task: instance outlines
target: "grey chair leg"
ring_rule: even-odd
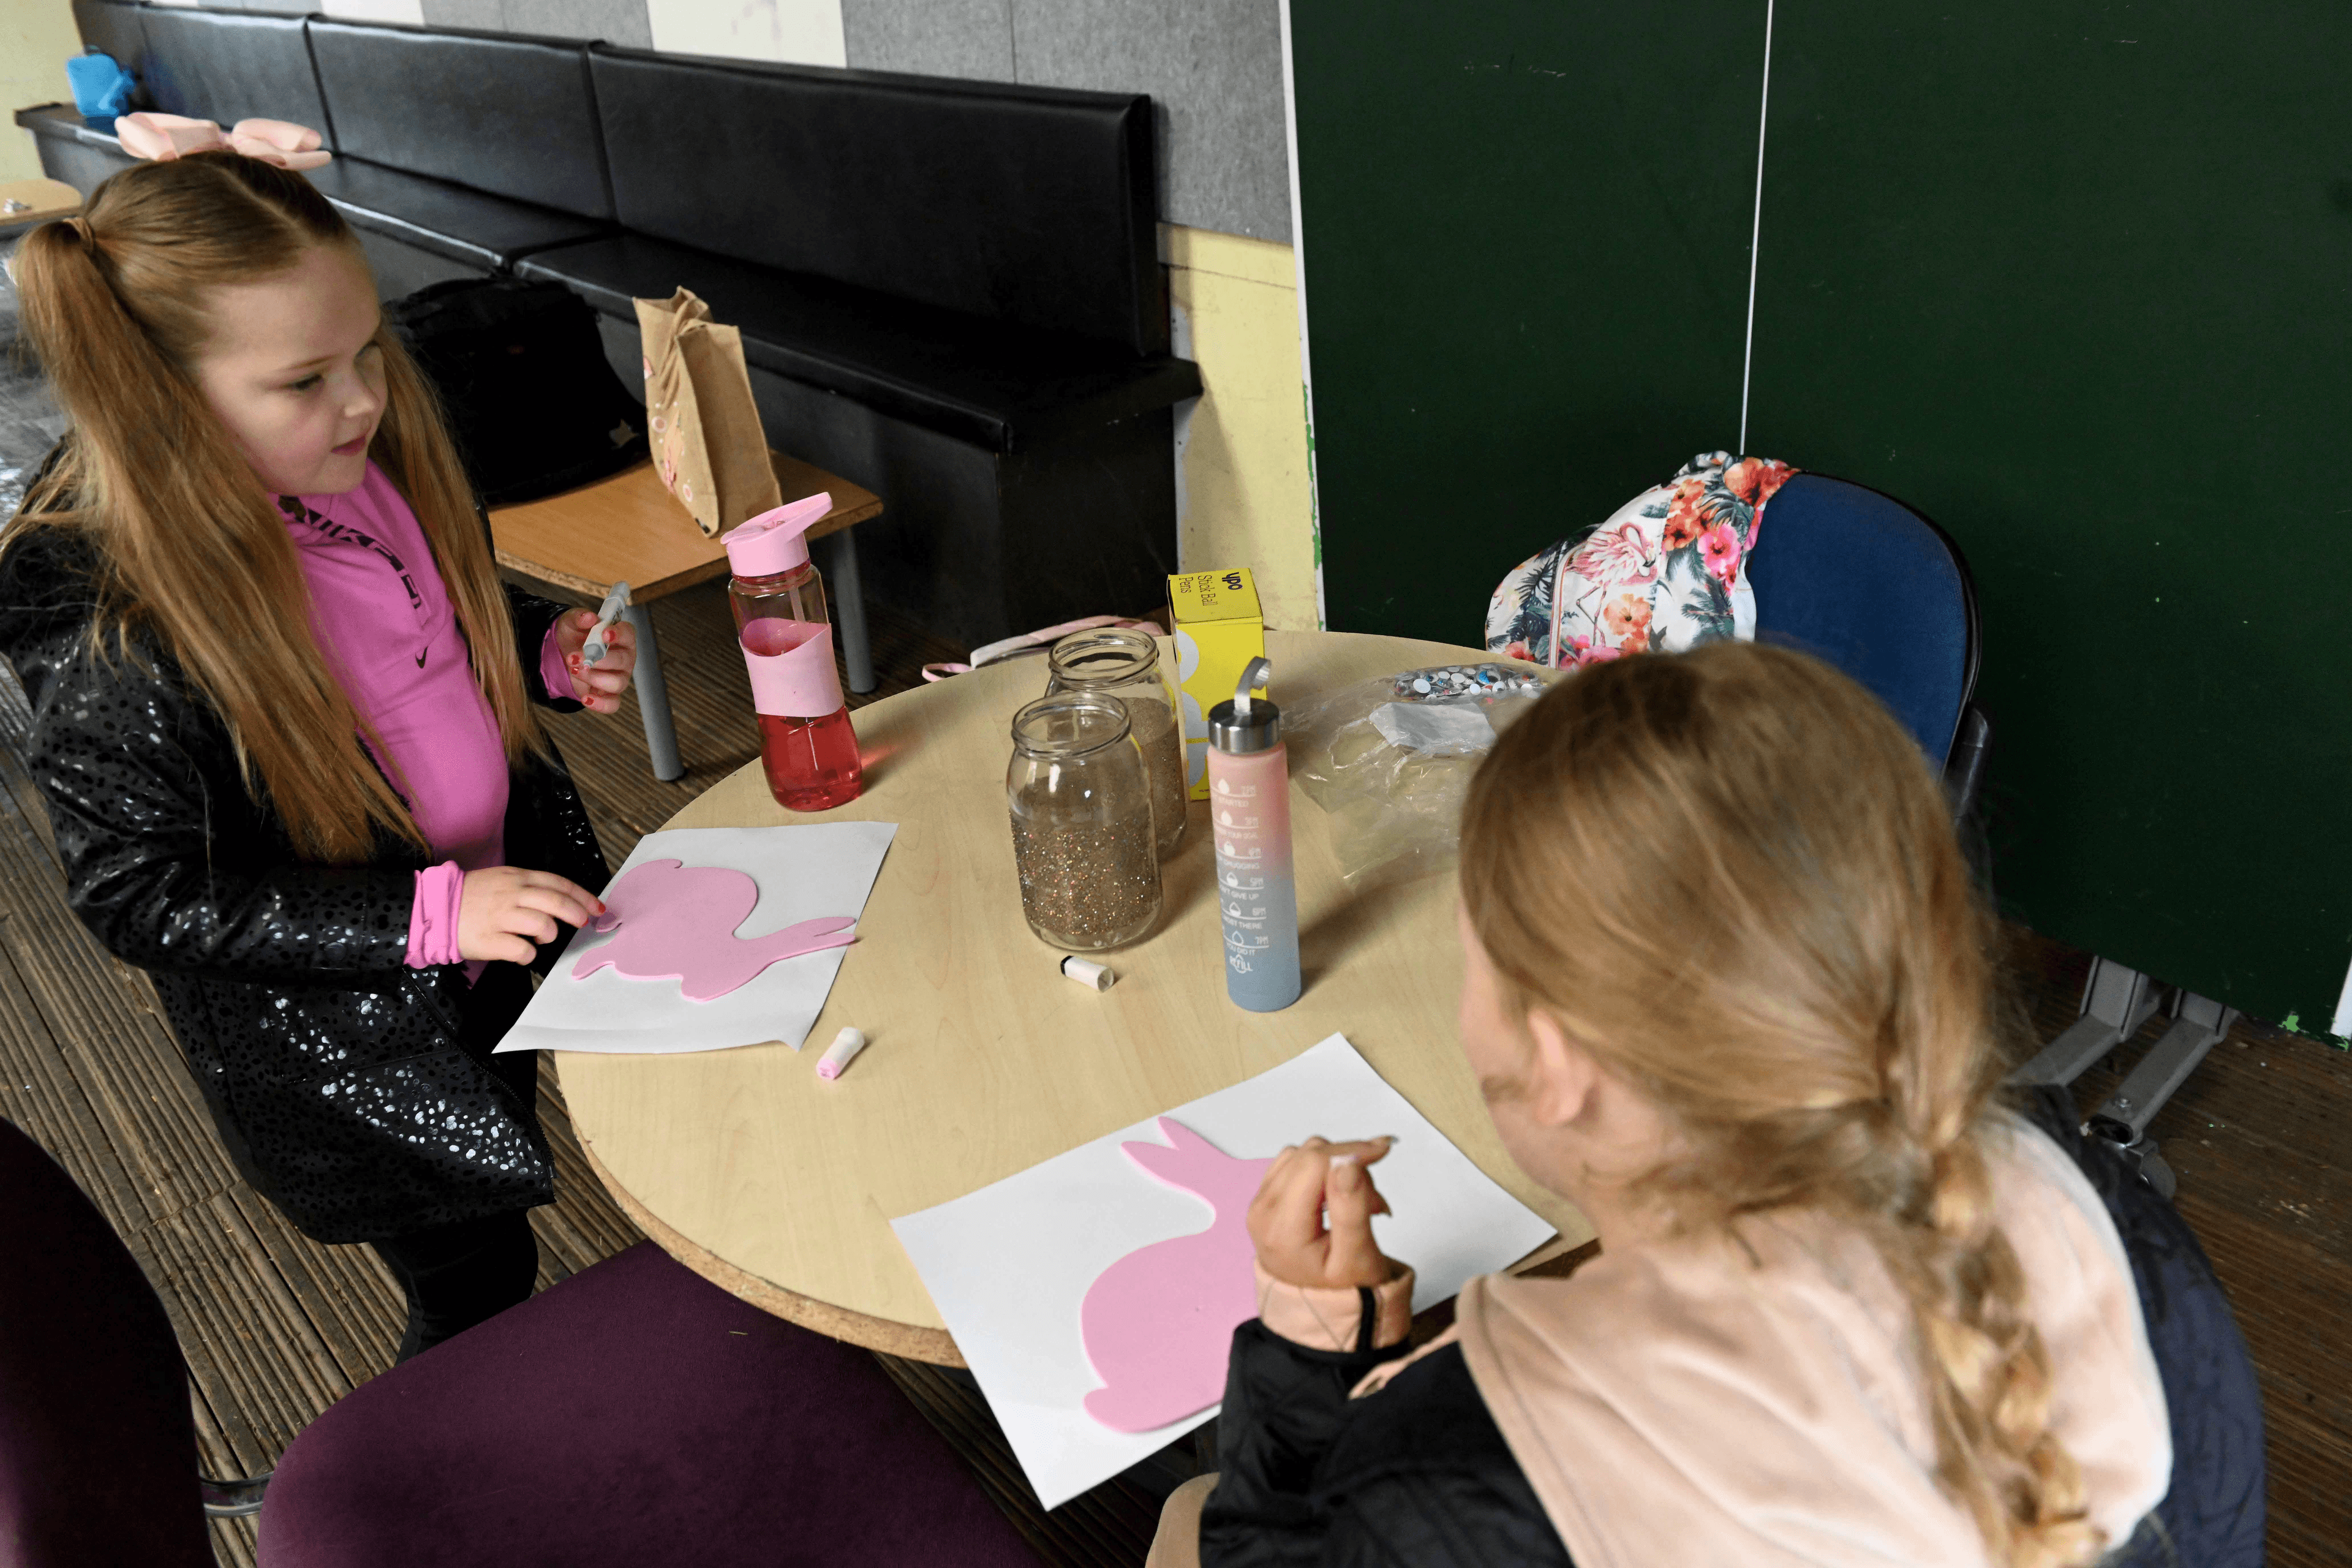
[[[2011,1075],[2011,1083],[2067,1087],[2093,1064],[2133,1037],[2161,1004],[2161,994],[2144,973],[2095,956],[2086,979],[2081,1017],[2027,1064]]]
[[[266,1487],[275,1471],[265,1471],[256,1477],[218,1479],[199,1475],[199,1488],[205,1514],[209,1518],[230,1518],[246,1517],[257,1513],[262,1509]]]
[[[683,773],[649,605],[633,603],[625,613],[635,634],[637,658],[632,679],[637,692],[652,769],[656,779],[668,783],[683,776]]]
[[[830,552],[824,570],[829,581],[836,628],[851,691],[862,695],[874,691],[877,683],[873,668],[854,527],[838,531],[814,542]]]
[[[2090,1130],[2123,1148],[2143,1142],[2148,1123],[2196,1067],[2228,1033],[2239,1016],[2236,1012],[2211,999],[2185,992],[2179,996],[2174,1021],[2114,1092],[2089,1118]]]

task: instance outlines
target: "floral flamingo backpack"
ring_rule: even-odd
[[[1495,654],[1557,668],[1572,668],[1647,650],[1681,651],[1710,640],[1753,638],[1757,614],[1745,563],[1756,546],[1766,502],[1796,470],[1785,463],[1717,452],[1697,455],[1666,483],[1638,495],[1611,516],[1546,548],[1507,574],[1489,603],[1485,644]]]

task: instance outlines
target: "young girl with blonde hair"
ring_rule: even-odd
[[[604,862],[532,704],[614,710],[634,658],[627,638],[593,672],[580,656],[590,617],[501,587],[481,517],[431,392],[380,317],[371,275],[350,228],[302,175],[269,161],[221,149],[134,165],[100,184],[79,216],[33,229],[12,258],[25,329],[70,425],[0,540],[0,641],[34,709],[27,761],[50,816],[73,909],[113,954],[147,971],[230,1152],[252,1184],[316,1240],[373,1243],[406,1292],[405,1357],[529,1295],[537,1266],[526,1209],[551,1201],[551,1160],[535,1118],[535,1054],[489,1055],[530,994],[527,969],[562,932],[599,910]]]
[[[1499,742],[1470,794],[1462,845],[1463,1044],[1505,1144],[1531,1178],[1577,1203],[1599,1232],[1600,1254],[1567,1279],[1475,1279],[1446,1336],[1407,1356],[1412,1271],[1381,1255],[1371,1232],[1381,1142],[1307,1143],[1278,1157],[1253,1209],[1262,1316],[1237,1331],[1219,1433],[1221,1476],[1172,1500],[1154,1562],[1211,1564],[1575,1563],[1581,1567],[2048,1568],[2100,1563],[2252,1568],[2262,1560],[2263,1478],[2259,1406],[2243,1349],[2199,1246],[2169,1207],[2078,1133],[2062,1095],[2004,1102],[1991,920],[1976,896],[1937,782],[1909,736],[1867,691],[1790,651],[1731,641],[1598,666],[1563,681]]]

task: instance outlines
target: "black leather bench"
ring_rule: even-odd
[[[582,46],[493,35],[456,35],[500,75],[438,74],[411,30],[347,26],[327,19],[76,0],[75,14],[87,46],[112,54],[141,75],[140,106],[230,124],[247,117],[278,118],[320,129],[339,156],[310,176],[358,232],[385,298],[395,298],[436,281],[510,269],[524,254],[614,231]],[[68,104],[19,112],[16,119],[39,137],[45,170],[83,190],[127,163],[109,121],[84,121]],[[419,123],[445,129],[438,137],[412,131]],[[487,109],[448,100],[495,100]],[[478,148],[469,160],[442,149]]]
[[[312,177],[358,230],[388,297],[446,277],[510,270],[566,282],[602,311],[609,358],[634,385],[640,363],[632,300],[689,287],[742,332],[754,388],[772,443],[882,494],[889,510],[860,531],[869,591],[972,644],[1074,616],[1153,604],[1174,564],[1172,405],[1201,390],[1196,367],[1168,353],[1168,312],[1153,238],[1157,200],[1148,98],[700,59],[555,40],[77,0],[85,41],[142,65],[156,108],[224,121],[258,113],[319,126],[339,156]],[[84,188],[125,161],[108,125],[86,124],[68,107],[22,112],[51,174]]]
[[[314,181],[374,243],[378,270],[419,279],[398,293],[462,271],[505,271],[535,251],[612,232],[614,218],[584,52],[578,43],[476,33],[436,32],[350,24],[312,16],[306,25],[310,49],[338,159],[314,174]]]

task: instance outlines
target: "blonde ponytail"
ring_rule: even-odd
[[[1539,1008],[1671,1119],[1680,1152],[1642,1183],[1686,1228],[1729,1228],[1743,1216],[1787,1208],[1818,1211],[1866,1237],[1911,1306],[1941,1489],[1975,1521],[1999,1568],[2072,1568],[2099,1554],[2078,1468],[2049,1428],[2052,1369],[2028,1310],[2022,1268],[1996,1220],[1985,1147],[2002,1066],[1993,997],[1993,921],[1976,896],[1937,784],[1915,743],[1873,696],[1822,664],[1783,649],[1729,642],[1594,666],[1566,680],[1502,738],[1475,780],[1464,818],[1462,887],[1466,911],[1487,953],[1523,1008]]]
[[[268,797],[305,858],[344,865],[366,859],[383,837],[425,847],[405,802],[362,745],[375,742],[330,669],[310,626],[310,594],[283,519],[195,385],[191,368],[205,344],[208,290],[287,270],[314,244],[358,247],[340,216],[300,175],[229,153],[211,153],[131,167],[100,184],[78,218],[37,226],[20,245],[13,263],[27,336],[71,425],[60,460],[28,495],[0,545],[37,526],[88,532],[102,563],[95,639],[107,658],[134,657],[134,631],[151,635],[226,724],[256,798]],[[530,707],[502,591],[436,399],[387,328],[376,335],[387,365],[387,405],[372,453],[415,511],[446,586],[511,763],[548,752],[545,733]]]

